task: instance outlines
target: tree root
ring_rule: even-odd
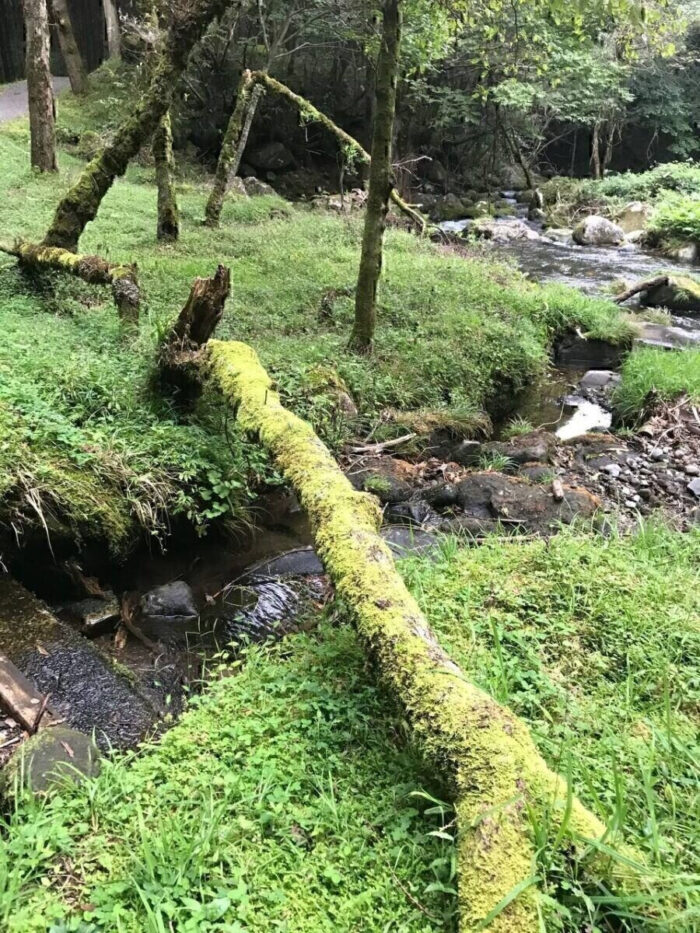
[[[318,122],[334,135],[346,149],[350,157],[354,157],[364,164],[371,164],[370,154],[351,136],[309,101],[263,71],[245,71],[242,76],[235,110],[227,129],[213,189],[206,207],[206,224],[213,227],[218,226],[226,188],[230,178],[230,169],[235,164],[234,173],[242,155],[242,148],[246,141],[240,137],[243,131],[245,112],[254,89],[259,87],[283,97],[295,106],[304,122]],[[425,217],[412,207],[392,188],[390,197],[402,213],[406,215],[422,235],[425,231],[427,224]]]
[[[649,886],[645,871],[628,855],[618,860],[602,854],[596,843],[606,837],[606,827],[571,794],[564,780],[551,771],[538,752],[525,724],[469,681],[440,645],[395,567],[391,553],[378,533],[382,516],[374,498],[354,490],[311,427],[283,407],[274,386],[254,351],[244,343],[211,341],[208,369],[244,429],[258,436],[299,497],[310,519],[318,551],[343,603],[352,611],[358,632],[377,665],[382,680],[403,707],[421,747],[445,779],[456,806],[459,836],[459,885],[460,931],[468,933],[488,928],[493,933],[528,933],[540,929],[536,901],[536,873],[530,821],[533,814],[552,825],[561,849],[580,860],[580,869],[595,883],[608,878],[614,886],[638,891]]]
[[[62,248],[46,246],[19,239],[12,245],[0,243],[0,251],[17,257],[22,265],[34,268],[50,268],[70,273],[92,284],[100,284],[111,285],[113,297],[119,316],[123,323],[131,325],[139,323],[140,292],[136,275],[136,266],[110,263],[98,256],[76,254]]]

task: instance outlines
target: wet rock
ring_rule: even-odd
[[[649,205],[639,201],[633,201],[624,206],[616,218],[616,222],[626,235],[643,230],[647,225],[651,209]]]
[[[135,745],[155,722],[157,714],[151,704],[137,691],[129,680],[68,624],[58,620],[39,600],[12,579],[0,577],[0,648],[23,674],[33,682],[39,692],[49,694],[52,710],[74,728],[86,734],[96,733],[98,743],[123,749]]]
[[[93,777],[99,773],[99,750],[91,737],[66,725],[59,724],[41,730],[22,744],[2,773],[2,793],[11,793],[16,779],[24,781],[27,787],[35,793],[44,793],[56,785],[69,781],[78,782],[85,777]]]
[[[634,340],[635,345],[653,346],[664,349],[675,350],[680,349],[700,343],[700,332],[687,330],[679,327],[660,325],[649,323],[642,323],[638,325],[639,331],[639,337]]]
[[[138,623],[139,627],[147,637],[154,640],[173,641],[186,640],[189,634],[195,634],[198,630],[199,615],[192,590],[185,581],[176,581],[156,588],[143,595],[140,604],[141,613]]]
[[[267,580],[259,580],[244,586],[240,585],[228,587],[217,600],[215,605],[206,609],[202,618],[202,632],[219,644],[236,645],[261,642],[270,639],[279,639],[290,633],[299,629],[310,584]]]
[[[483,218],[476,221],[470,229],[478,236],[498,243],[506,243],[521,240],[540,240],[540,235],[523,221],[518,219],[496,220]]]
[[[247,158],[251,165],[256,169],[263,172],[271,172],[280,171],[289,167],[294,164],[294,157],[291,152],[283,142],[270,142],[256,149],[248,154]]]
[[[688,276],[677,276],[669,278],[668,284],[658,286],[643,294],[642,301],[645,306],[656,307],[664,307],[674,312],[685,314],[700,314],[700,281]]]
[[[420,499],[415,499],[404,502],[387,505],[383,516],[388,523],[418,526],[428,526],[437,527],[440,523],[439,518],[428,503]]]
[[[297,577],[324,574],[324,569],[321,561],[312,546],[296,549],[268,560],[260,562],[249,568],[246,573],[246,579],[272,578],[283,579],[289,577]]]
[[[577,224],[573,232],[573,238],[576,243],[583,246],[617,246],[623,243],[625,239],[625,233],[620,226],[599,215],[590,215]]]
[[[617,369],[621,363],[626,351],[624,346],[603,340],[590,339],[574,334],[567,334],[557,344],[555,348],[555,356],[557,363],[563,366],[587,367],[593,369]]]
[[[573,233],[573,228],[550,228],[545,231],[545,237],[553,240],[558,243],[567,243],[572,239]]]
[[[579,385],[581,389],[604,388],[619,380],[618,375],[610,370],[588,370],[584,375],[580,381]]]
[[[403,525],[390,525],[383,527],[381,533],[382,537],[388,545],[395,557],[400,558],[415,554],[429,554],[437,551],[440,545],[440,539],[433,533],[420,528]]]
[[[545,533],[553,531],[559,523],[569,523],[577,516],[590,518],[599,507],[601,503],[586,490],[563,485],[560,491],[561,497],[555,497],[551,489],[543,485],[534,485],[521,478],[511,477],[501,474],[488,472],[473,474],[459,484],[459,502],[466,514],[475,519],[497,521],[503,524],[523,527],[530,531]]]
[[[460,220],[466,216],[469,210],[458,196],[453,193],[449,193],[436,201],[432,210],[432,215],[435,220],[439,222]]]
[[[111,631],[115,628],[120,618],[120,605],[113,593],[108,600],[95,597],[87,598],[64,606],[63,610],[70,621],[77,625],[82,635],[93,637]]]
[[[254,176],[249,176],[244,179],[244,184],[245,190],[248,196],[255,196],[274,195],[275,193],[274,189],[268,184],[260,180]]]

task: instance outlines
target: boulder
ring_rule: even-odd
[[[499,243],[505,243],[517,240],[540,240],[540,235],[523,221],[519,219],[513,219],[497,220],[484,218],[476,221],[471,228],[478,236]]]
[[[644,305],[652,307],[665,307],[671,311],[683,314],[700,314],[700,281],[688,276],[678,276],[669,278],[668,284],[658,286],[643,294],[642,301]]]
[[[625,241],[625,233],[620,226],[599,215],[590,215],[582,220],[574,229],[573,238],[576,244],[590,246],[618,246]]]
[[[450,221],[462,219],[466,216],[466,209],[461,199],[453,193],[449,193],[442,198],[436,201],[433,211],[433,215],[436,221]]]
[[[558,243],[567,243],[572,239],[573,233],[573,229],[569,228],[550,228],[545,231],[545,236],[550,239]]]
[[[248,160],[255,169],[264,172],[271,172],[280,171],[293,165],[294,161],[294,157],[285,144],[281,142],[271,142],[262,146],[248,154]]]
[[[557,363],[563,366],[570,366],[600,369],[615,369],[619,367],[627,349],[622,345],[603,340],[590,339],[574,334],[568,334],[561,338],[555,346],[555,358]]]
[[[274,189],[268,184],[260,180],[254,176],[249,176],[243,180],[245,191],[248,196],[263,196],[276,195]]]
[[[99,773],[99,751],[92,737],[65,725],[58,724],[41,730],[21,745],[2,773],[3,793],[11,793],[15,779],[21,780],[33,793],[45,793],[55,785],[68,780],[78,782],[85,777],[93,777]]]
[[[242,197],[248,197],[248,193],[244,179],[237,175],[229,181],[227,188],[227,193]]]
[[[138,621],[138,625],[145,635],[154,640],[173,641],[186,640],[188,635],[199,632],[199,615],[192,590],[188,584],[183,581],[176,581],[156,588],[143,595],[140,604],[141,614]]]
[[[624,206],[616,218],[616,222],[626,235],[644,230],[647,225],[650,214],[650,206],[640,201],[633,201]]]
[[[669,247],[664,251],[668,256],[681,262],[685,262],[690,264],[697,263],[700,259],[700,244],[691,241],[675,246]]]
[[[437,159],[430,159],[428,163],[425,176],[429,181],[437,185],[442,186],[446,184],[449,177],[449,173],[443,164]]]

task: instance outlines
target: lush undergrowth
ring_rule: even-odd
[[[621,898],[608,904],[598,891],[583,897],[575,867],[552,854],[552,839],[547,826],[534,825],[539,867],[553,898],[547,930],[664,930],[689,933],[700,926],[700,746],[698,738],[700,631],[700,534],[678,535],[651,527],[635,536],[619,539],[566,532],[548,542],[488,541],[480,548],[447,549],[436,563],[416,559],[404,565],[408,580],[445,647],[472,678],[529,722],[539,748],[559,771],[570,776],[577,794],[602,818],[622,827],[628,838],[663,878],[650,896],[650,901],[669,888],[678,892],[677,910],[659,917],[658,926],[638,916],[643,904]],[[609,925],[602,918],[609,907],[624,918]]]
[[[700,350],[690,349],[677,353],[651,348],[642,348],[629,355],[624,362],[621,373],[622,379],[614,394],[613,401],[615,408],[624,419],[632,419],[651,411],[656,403],[673,401],[681,395],[686,395],[695,402],[700,402]]]
[[[426,780],[414,755],[404,747],[402,723],[387,712],[385,701],[372,685],[353,632],[322,626],[320,643],[312,636],[294,636],[281,648],[251,650],[239,674],[213,683],[158,745],[143,748],[139,756],[105,763],[100,778],[41,803],[28,798],[18,804],[0,851],[0,927],[8,933],[39,931],[134,931],[247,931],[415,933],[454,929],[454,846],[441,827],[452,819],[445,806],[425,794]]]
[[[149,387],[157,345],[184,302],[195,275],[211,275],[219,261],[233,267],[234,293],[219,335],[251,341],[276,377],[289,404],[312,421],[330,444],[339,444],[355,431],[375,428],[384,409],[436,409],[463,427],[482,422],[481,408],[497,408],[543,370],[553,335],[573,327],[620,341],[630,332],[614,307],[562,287],[538,288],[507,267],[467,260],[397,229],[389,232],[375,356],[369,361],[347,353],[362,222],[295,207],[275,197],[229,200],[219,232],[202,227],[206,184],[181,180],[178,192],[183,218],[181,241],[174,247],[156,243],[156,199],[152,168],[135,164],[110,192],[81,242],[81,249],[114,260],[137,260],[145,297],[145,311],[137,340],[121,340],[108,293],[56,275],[26,276],[11,259],[0,259],[0,319],[5,337],[0,353],[3,376],[0,415],[6,428],[0,453],[0,487],[4,519],[53,523],[59,515],[89,534],[101,529],[115,544],[122,542],[134,517],[152,531],[164,514],[185,513],[201,524],[214,516],[240,515],[246,491],[265,468],[232,430],[222,431],[223,413],[215,407],[182,424]],[[0,128],[0,237],[43,235],[59,197],[84,164],[76,156],[61,152],[59,175],[40,177],[29,171],[27,124],[22,119]],[[105,70],[97,91],[82,104],[68,96],[59,111],[80,132],[82,108],[94,127],[113,114]],[[346,384],[360,412],[354,421],[338,403],[337,384]],[[119,83],[114,92],[116,102],[124,98]],[[340,296],[321,304],[331,289]]]
[[[651,242],[658,241],[664,245],[674,241],[681,243],[690,241],[700,244],[700,190],[691,197],[673,193],[662,199],[651,217],[649,229],[649,237]]]

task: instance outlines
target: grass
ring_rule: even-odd
[[[579,797],[605,820],[621,825],[629,841],[644,854],[661,878],[650,897],[670,888],[679,892],[677,907],[656,924],[639,917],[639,906],[623,897],[605,905],[595,892],[582,890],[573,866],[553,853],[549,827],[534,824],[540,877],[545,878],[546,930],[665,930],[690,933],[700,926],[700,745],[698,741],[700,630],[700,532],[684,536],[649,526],[633,536],[609,538],[568,530],[550,541],[510,542],[491,539],[478,549],[448,544],[437,562],[416,558],[403,564],[405,576],[430,619],[440,641],[470,677],[529,722],[537,745],[550,763],[570,778]],[[603,920],[608,908],[618,915],[616,922]]]
[[[513,269],[459,256],[396,229],[387,235],[386,271],[381,290],[376,354],[368,361],[346,351],[353,310],[352,295],[339,295],[330,317],[318,314],[322,298],[330,288],[342,293],[354,284],[359,256],[361,218],[345,219],[291,205],[276,197],[230,200],[224,208],[222,229],[214,232],[200,225],[208,187],[189,170],[178,186],[184,230],[176,247],[155,242],[156,200],[152,168],[136,164],[113,187],[81,242],[81,249],[114,260],[138,260],[146,310],[138,338],[129,344],[120,339],[108,293],[51,274],[31,280],[19,272],[13,260],[0,260],[0,317],[5,335],[0,355],[4,376],[0,414],[6,429],[0,454],[0,513],[6,523],[68,526],[71,534],[103,535],[120,547],[139,524],[153,534],[163,529],[169,516],[182,514],[202,528],[213,519],[241,517],[249,490],[271,475],[260,455],[233,432],[221,430],[226,414],[212,402],[184,422],[151,388],[156,347],[185,300],[194,275],[211,275],[218,261],[233,266],[234,296],[219,335],[250,341],[278,380],[286,401],[334,446],[382,421],[381,412],[435,412],[449,424],[481,423],[483,408],[492,413],[544,370],[553,337],[572,328],[626,342],[632,330],[612,304],[588,298],[560,286],[541,288],[528,283]],[[28,168],[26,120],[0,127],[0,236],[41,237],[59,196],[76,177],[83,162],[61,151],[59,176],[38,177]],[[67,95],[59,106],[64,129],[110,128],[126,98],[124,73],[103,68],[93,93],[82,103]],[[318,367],[333,374],[326,384],[347,386],[360,412],[355,420],[347,418],[336,393],[318,389]],[[402,432],[401,424],[381,423],[379,434]],[[16,464],[27,464],[22,479]]]
[[[700,191],[690,197],[674,193],[669,194],[661,200],[654,212],[651,219],[648,236],[652,243],[667,245],[674,242],[681,243],[690,241],[700,244]]]
[[[0,851],[0,927],[8,933],[56,931],[157,933],[167,930],[331,933],[337,931],[425,933],[454,930],[454,844],[442,828],[452,819],[448,808],[437,800],[414,754],[404,747],[402,722],[390,713],[370,679],[353,631],[323,625],[320,641],[309,635],[291,637],[282,647],[251,649],[237,675],[212,684],[163,740],[133,756],[105,762],[100,778],[41,801],[20,798]]]
[[[613,396],[613,403],[616,410],[624,420],[631,421],[651,411],[654,405],[660,402],[671,402],[682,395],[687,395],[693,402],[700,403],[700,349],[688,349],[681,352],[673,352],[652,348],[640,348],[626,358],[621,371],[622,379]]]

